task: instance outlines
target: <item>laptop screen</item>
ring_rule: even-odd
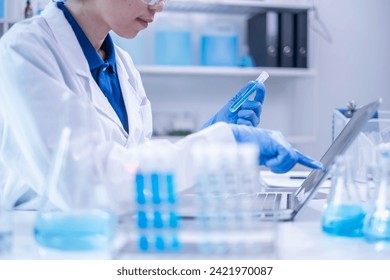
[[[381,103],[381,99],[376,101],[362,107],[357,110],[339,135],[320,160],[326,169],[326,171],[318,170],[313,170],[301,186],[295,193],[295,197],[297,198],[297,202],[294,207],[294,212],[297,213],[315,194],[338,155],[342,155],[356,138],[370,118],[372,118],[377,111]]]

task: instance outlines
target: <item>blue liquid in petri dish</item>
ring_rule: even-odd
[[[365,239],[369,242],[378,242],[382,241],[386,242],[390,242],[390,210],[385,210],[376,213],[366,221],[364,228]]]
[[[329,234],[338,236],[355,237],[359,237],[364,235],[362,231],[365,214],[362,207],[358,205],[342,205],[335,207],[331,206],[326,209],[323,216],[322,223],[322,227],[323,231]]]
[[[51,213],[41,213],[37,218],[34,229],[34,234],[36,242],[40,245],[44,247],[66,251],[78,251],[99,250],[108,249],[113,238],[113,233],[116,226],[116,220],[113,215],[102,211],[90,211],[92,212],[72,213],[57,212]]]

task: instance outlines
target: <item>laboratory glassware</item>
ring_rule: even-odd
[[[69,128],[65,127],[62,131],[59,144],[53,162],[53,166],[50,173],[41,207],[38,211],[34,226],[34,236],[37,244],[45,248],[63,251],[108,251],[111,243],[113,239],[116,226],[116,217],[109,211],[108,202],[109,197],[103,184],[99,184],[94,173],[93,157],[88,153],[82,155],[74,152],[70,139],[71,133]],[[56,206],[53,205],[51,201],[56,199]]]
[[[32,3],[28,0],[26,1],[26,5],[24,11],[24,18],[31,18],[33,15],[34,14],[33,11],[31,4]]]
[[[12,214],[13,212],[8,209],[4,200],[4,189],[3,185],[6,185],[8,180],[12,177],[11,173],[8,169],[6,163],[5,165],[0,157],[0,259],[8,259],[12,251],[13,239],[13,218]],[[0,138],[4,136],[4,129],[2,121],[4,116],[1,111],[0,126]],[[0,154],[4,153],[3,152],[3,147],[0,141]]]
[[[229,109],[232,113],[233,112],[237,111],[240,106],[249,98],[251,94],[255,92],[257,84],[259,83],[263,83],[268,79],[269,75],[267,72],[263,71],[254,82],[253,80],[252,83],[247,89],[233,104]]]
[[[365,213],[363,206],[358,194],[357,187],[351,177],[350,163],[350,159],[343,156],[338,156],[333,167],[332,178],[332,185],[325,208],[322,219],[322,227],[323,231],[329,234],[339,236],[355,237],[362,236],[362,230]]]
[[[0,259],[5,259],[9,258],[10,255],[12,250],[13,240],[13,225],[12,212],[6,209],[1,209],[0,207]]]
[[[138,244],[137,250],[141,252],[175,252],[181,250],[181,245],[178,236],[179,224],[179,220],[177,212],[176,179],[176,174],[174,166],[175,156],[173,152],[162,145],[146,145],[138,148],[135,152],[136,162],[139,164],[135,175],[134,185],[135,197],[134,205],[136,205],[135,240],[134,244]]]
[[[389,143],[383,144],[378,147],[378,162],[377,185],[375,195],[372,204],[367,213],[364,223],[363,231],[365,236],[365,239],[370,242],[385,241],[390,241],[390,145]]]
[[[274,244],[276,233],[276,221],[259,221],[257,216],[258,202],[256,194],[259,183],[258,156],[258,148],[249,144],[231,145],[200,145],[193,148],[194,170],[196,178],[196,193],[193,214],[196,219],[192,230],[196,238],[197,250],[198,254],[224,255],[228,254],[247,255],[272,255],[274,251]]]

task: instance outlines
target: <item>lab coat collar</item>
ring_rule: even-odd
[[[99,55],[94,47],[76,20],[73,16],[65,6],[63,2],[56,2],[56,6],[63,12],[65,17],[70,25],[79,43],[88,62],[90,69],[100,68],[99,67],[104,64],[103,60]]]
[[[56,7],[56,2],[50,2],[46,7],[42,14],[46,20],[55,38],[58,43],[58,51],[62,53],[64,58],[65,58],[69,61],[69,65],[74,65],[78,67],[75,70],[78,74],[87,77],[91,76],[88,63],[84,55],[80,45],[75,34],[70,25],[66,19],[62,11]]]
[[[85,57],[81,47],[74,32],[65,17],[62,11],[56,7],[56,2],[51,2],[46,7],[42,14],[51,30],[57,42],[58,52],[61,53],[63,58],[67,60],[67,65],[70,65],[75,68],[73,69],[86,83],[81,86],[85,88],[85,91],[91,93],[88,97],[96,108],[99,111],[113,121],[121,130],[126,138],[128,134],[123,127],[121,122],[115,111],[91,75],[88,63]],[[129,110],[127,105],[125,109]]]
[[[71,26],[81,47],[86,58],[88,62],[90,70],[94,69],[99,68],[105,64],[105,62],[100,56],[84,32],[81,27],[73,16],[66,7],[63,2],[57,2],[57,7],[63,11],[65,17]],[[114,45],[112,39],[108,33],[101,47],[101,49],[105,51],[107,56],[107,61],[115,73],[115,54]]]

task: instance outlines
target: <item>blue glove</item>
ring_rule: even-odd
[[[260,116],[262,108],[262,104],[264,100],[265,91],[265,87],[262,83],[258,83],[256,89],[256,94],[254,100],[246,100],[237,111],[231,112],[229,109],[232,105],[246,90],[249,87],[255,82],[251,81],[240,90],[232,99],[228,101],[226,105],[220,110],[208,121],[203,125],[202,129],[207,127],[215,123],[219,122],[223,122],[235,124],[239,124],[256,127],[260,121]]]
[[[291,146],[280,132],[264,129],[260,129],[246,126],[230,125],[236,140],[239,143],[254,143],[259,146],[260,151],[259,160],[260,165],[265,165],[272,171],[276,173],[284,173],[290,170],[297,162],[305,166],[316,169],[324,169],[322,163],[311,158],[303,154]]]

